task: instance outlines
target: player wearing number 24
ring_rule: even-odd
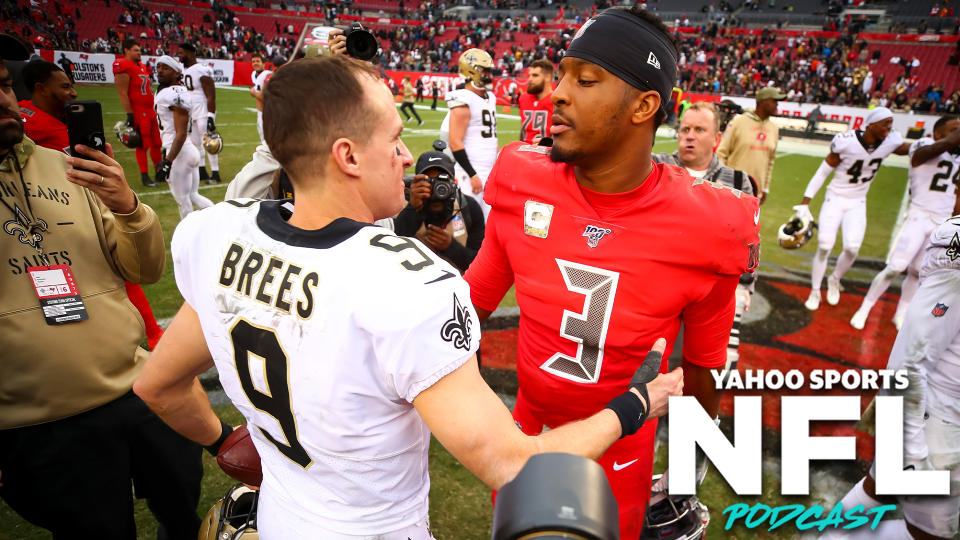
[[[560,450],[594,458],[619,437],[633,434],[646,418],[663,414],[668,396],[680,393],[680,374],[658,375],[659,353],[620,386],[620,392],[581,422],[529,438],[518,430],[505,406],[480,377],[475,358],[479,340],[479,322],[469,300],[469,289],[456,270],[415,239],[399,237],[371,222],[396,214],[404,206],[402,174],[414,161],[400,138],[403,126],[389,90],[369,64],[340,56],[296,60],[278,69],[264,91],[264,133],[271,151],[290,178],[297,196],[295,208],[281,201],[232,200],[189,215],[176,229],[171,248],[177,283],[185,301],[134,388],[171,427],[215,453],[231,431],[213,412],[196,376],[215,364],[226,394],[245,417],[263,468],[257,528],[261,538],[341,538],[429,539],[427,453],[431,432],[468,468],[494,489],[512,479],[531,454]]]
[[[676,45],[661,21],[647,11],[610,9],[583,26],[559,65],[559,83],[553,93],[552,149],[515,142],[503,149],[486,183],[486,202],[492,207],[482,247],[466,274],[475,308],[483,319],[494,310],[513,284],[521,314],[517,362],[519,391],[513,417],[528,435],[587,417],[620,391],[656,338],[666,337],[669,350],[684,323],[683,363],[684,392],[696,396],[708,414],[716,416],[720,399],[708,369],[724,367],[728,337],[734,320],[735,291],[741,274],[752,271],[756,264],[758,199],[708,181],[695,181],[683,168],[651,162],[651,149],[656,128],[663,120],[676,72]],[[638,435],[616,442],[600,459],[619,505],[621,538],[639,538],[651,485],[655,422],[647,422]],[[654,90],[638,81],[658,81]]]

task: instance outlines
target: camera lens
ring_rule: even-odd
[[[451,193],[451,188],[448,182],[436,182],[433,187],[433,198],[439,200],[446,199],[450,197]]]
[[[373,34],[358,24],[354,22],[346,33],[346,51],[349,56],[361,60],[369,60],[376,56],[379,48],[376,39]]]

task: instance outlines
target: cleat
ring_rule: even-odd
[[[813,311],[818,310],[821,300],[821,292],[818,290],[812,290],[807,300],[804,305],[808,310]]]
[[[201,181],[210,179],[207,172],[207,170],[204,165],[203,167],[202,164],[199,168],[199,178]]]
[[[839,303],[840,295],[840,280],[831,275],[827,280],[827,301],[829,305],[836,305]]]
[[[152,181],[147,173],[141,173],[141,181],[144,187],[157,187],[158,185],[156,182]]]
[[[211,179],[216,183],[220,183],[221,181],[220,175],[218,170],[213,170]]]
[[[418,126],[422,126],[424,123],[424,121],[423,120],[419,120]]]
[[[864,309],[860,308],[853,316],[850,321],[852,327],[858,330],[862,330],[864,327],[869,314],[869,310]]]

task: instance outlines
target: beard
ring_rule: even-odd
[[[11,118],[15,119],[16,123],[9,123],[5,122],[0,129],[0,149],[10,148],[23,141],[24,133],[24,129],[22,120],[19,115],[14,113],[8,109],[2,109],[0,112],[0,119]]]
[[[561,148],[555,144],[551,147],[549,156],[551,161],[557,163],[564,163],[573,164],[580,160],[583,156],[582,152],[574,150],[569,150]]]
[[[527,93],[530,94],[536,95],[542,92],[544,88],[544,83],[540,83],[539,85],[535,86],[529,85],[528,83],[527,89]]]

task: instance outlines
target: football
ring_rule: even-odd
[[[260,457],[252,440],[246,424],[235,429],[227,438],[222,445],[217,456],[217,462],[221,469],[231,477],[250,486],[259,486],[262,480],[262,473]]]

